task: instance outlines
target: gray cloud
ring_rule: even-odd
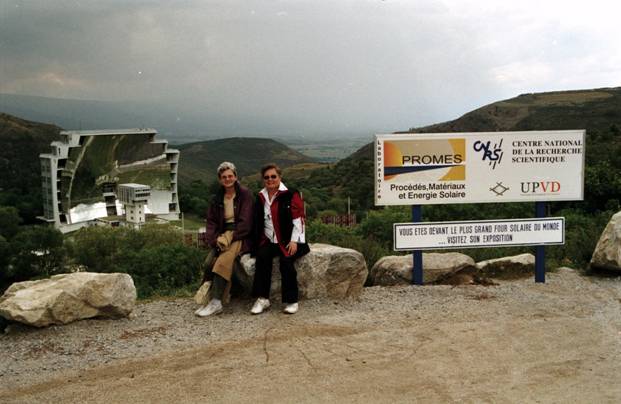
[[[227,1],[16,1],[0,0],[0,92],[83,99],[147,101],[165,105],[195,119],[204,118],[205,132],[211,135],[260,134],[369,133],[398,130],[453,118],[487,102],[532,91],[618,85],[621,78],[621,51],[620,46],[600,41],[610,33],[600,25],[579,19],[581,10],[565,6],[561,15],[551,7],[532,14],[535,4],[490,7],[487,2],[415,1]]]

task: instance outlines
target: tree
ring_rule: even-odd
[[[18,211],[15,207],[9,206],[0,206],[0,236],[3,236],[5,239],[9,240],[18,233],[19,229],[19,225],[21,221]]]
[[[74,240],[72,249],[73,253],[73,257],[76,262],[87,267],[89,271],[96,272],[115,272],[116,268],[117,258],[119,256],[122,234],[129,231],[125,228],[99,227],[81,228],[74,236]]]
[[[219,185],[218,181],[214,181],[208,184],[207,184],[200,180],[195,180],[187,185],[181,185],[179,190],[181,210],[185,213],[193,213],[199,216],[205,215],[209,203],[213,196],[218,191]]]
[[[0,235],[0,281],[3,276],[7,273],[7,266],[9,262],[10,254],[10,247],[8,241],[4,237]]]
[[[30,279],[36,277],[43,277],[64,272],[64,266],[66,258],[66,251],[64,247],[63,237],[62,233],[53,227],[45,226],[33,226],[20,231],[10,242],[10,249],[13,255],[10,259],[10,269],[8,272],[14,281],[21,281]]]
[[[201,277],[200,266],[204,258],[204,252],[195,248],[184,245],[179,228],[169,225],[148,224],[137,230],[127,227],[116,228],[106,227],[97,227],[83,228],[75,234],[72,248],[74,261],[79,264],[84,265],[92,272],[125,272],[132,276],[140,297],[148,297],[154,294],[169,294],[177,289],[198,283]]]
[[[201,264],[204,258],[204,253],[194,248],[180,244],[153,246],[140,250],[126,251],[122,260],[120,260],[118,270],[130,274],[137,288],[138,296],[142,298],[151,296],[155,294],[169,294],[177,289],[191,285],[197,286],[202,276],[201,270]]]
[[[177,227],[167,224],[146,224],[138,230],[124,228],[127,230],[120,233],[120,241],[122,249],[127,249],[138,250],[153,246],[172,245],[182,243],[183,239],[181,230]]]
[[[367,217],[363,219],[357,229],[357,230],[363,238],[372,240],[379,243],[386,248],[391,248],[393,237],[393,223],[409,222],[410,217],[408,214],[407,210],[401,207],[387,207],[387,208],[380,210],[369,211]]]

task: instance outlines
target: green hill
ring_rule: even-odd
[[[480,132],[489,131],[587,129],[586,202],[572,205],[589,210],[604,210],[607,206],[613,209],[618,205],[621,195],[621,87],[610,88],[527,94],[490,104],[472,111],[455,120],[407,130],[402,133]],[[352,196],[352,207],[359,213],[373,207],[373,165],[373,144],[369,143],[348,157],[329,168],[323,168],[313,171],[307,179],[307,187],[322,193],[322,200]],[[329,208],[319,205],[318,210]]]
[[[173,146],[181,151],[179,175],[180,184],[186,184],[194,180],[201,180],[207,184],[215,180],[215,173],[219,164],[224,161],[230,161],[235,164],[241,177],[255,174],[259,171],[261,166],[268,162],[274,162],[283,168],[302,163],[310,163],[314,160],[276,141],[264,138],[253,138],[235,137]]]
[[[524,94],[514,98],[493,103],[482,107],[470,112],[455,120],[418,128],[412,128],[405,132],[431,133],[475,131],[477,132],[488,131],[586,129],[588,131],[598,131],[607,130],[613,124],[621,124],[621,87],[611,88]]]
[[[17,207],[23,220],[27,223],[36,223],[36,215],[42,214],[40,167],[39,154],[49,152],[51,142],[59,137],[60,130],[57,126],[28,121],[0,112],[0,173],[0,205],[5,205]]]

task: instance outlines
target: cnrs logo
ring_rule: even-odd
[[[476,152],[480,152],[482,156],[482,161],[489,161],[489,165],[494,169],[496,168],[497,164],[500,164],[503,156],[502,145],[503,139],[500,139],[500,142],[492,144],[490,140],[485,142],[478,140],[473,144],[473,148]]]
[[[521,182],[521,192],[524,194],[531,194],[552,193],[556,193],[560,192],[561,187],[561,183],[558,181],[534,181],[532,182]]]

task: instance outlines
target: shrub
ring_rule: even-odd
[[[324,243],[352,249],[362,253],[369,269],[383,256],[392,254],[390,250],[375,240],[363,237],[354,228],[342,227],[331,224],[325,224],[318,220],[313,220],[307,226],[307,239],[317,243]]]
[[[14,235],[18,233],[19,229],[19,225],[21,220],[17,209],[13,207],[9,206],[0,206],[0,236],[2,236],[9,241]]]
[[[197,249],[180,244],[170,244],[168,245],[153,246],[137,251],[125,251],[117,269],[120,272],[126,272],[132,276],[140,298],[145,298],[154,295],[168,295],[183,287],[192,286],[198,287],[198,283],[202,280],[201,265],[205,255]]]
[[[143,226],[139,231],[128,227],[89,227],[81,229],[74,235],[72,249],[74,258],[77,263],[88,267],[89,271],[106,273],[107,272],[117,272],[120,264],[120,259],[130,251],[136,251],[153,246],[177,244],[182,242],[181,231],[172,226],[164,225],[151,224]]]
[[[406,207],[388,207],[384,209],[369,211],[367,217],[362,220],[360,224],[356,229],[356,233],[363,238],[375,241],[381,245],[384,249],[392,249],[393,237],[393,223],[407,222],[411,222],[411,215]]]
[[[102,227],[81,228],[74,236],[72,246],[73,257],[77,264],[86,266],[90,272],[115,272],[116,270],[118,257],[121,251],[121,246],[124,235],[129,229],[122,228]]]
[[[126,227],[121,228],[101,227],[83,228],[75,234],[72,246],[73,256],[77,264],[85,265],[91,272],[125,272],[132,276],[139,295],[142,299],[156,294],[167,295],[182,287],[196,286],[202,277],[201,266],[205,254],[200,250],[182,244],[181,230],[169,225],[147,225],[138,230]]]
[[[5,270],[9,260],[10,254],[9,256],[10,249],[8,241],[1,235],[0,236],[0,269],[0,273],[4,273]]]
[[[607,223],[615,212],[610,211],[596,212],[592,214],[586,214],[577,210],[567,209],[569,210],[559,211],[556,215],[565,217],[565,226],[566,232],[564,245],[554,246],[546,248],[546,259],[557,265],[567,265],[579,268],[586,269],[590,261],[598,241]]]
[[[11,254],[8,260],[9,266],[6,272],[7,276],[4,278],[14,282],[28,280],[33,278],[46,277],[55,274],[64,272],[64,266],[66,259],[66,251],[62,233],[53,227],[45,226],[33,226],[20,231],[10,242],[9,247]]]
[[[0,294],[9,286],[10,279],[9,281],[8,267],[10,255],[9,254],[10,250],[10,246],[4,237],[0,235]]]
[[[309,222],[306,227],[307,239],[314,243],[323,243],[337,245],[342,242],[345,237],[353,236],[355,231],[351,228],[338,226],[331,224],[325,224],[317,219]]]

